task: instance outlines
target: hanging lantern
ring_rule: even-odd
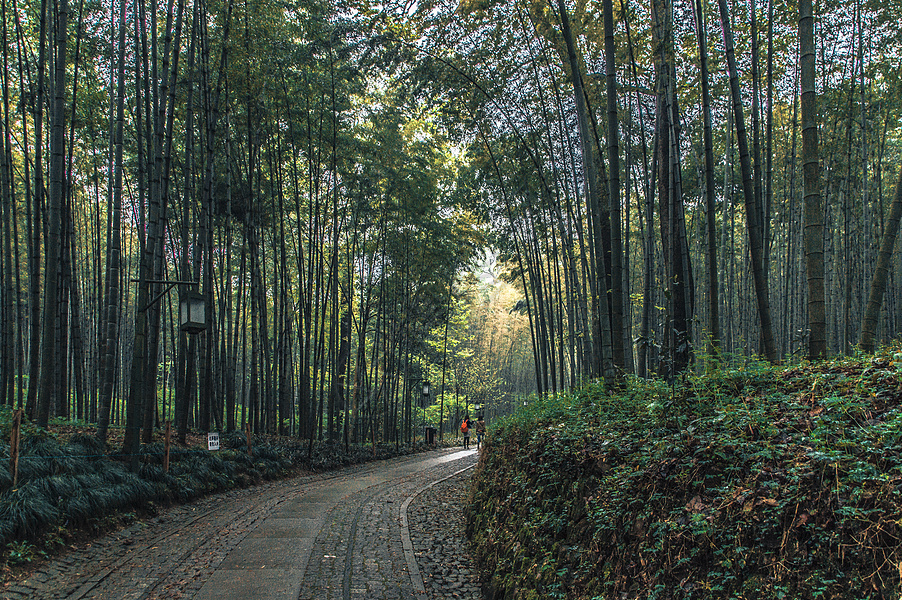
[[[180,304],[180,329],[191,334],[196,334],[202,332],[206,327],[206,313],[205,296],[195,291],[190,291],[181,293]]]

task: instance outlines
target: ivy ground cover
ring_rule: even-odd
[[[474,553],[494,598],[653,599],[809,599],[897,599],[900,592],[902,513],[902,355],[896,347],[877,354],[781,368],[746,362],[673,383],[632,380],[613,393],[600,385],[588,385],[575,392],[535,402],[515,416],[492,425],[470,492],[467,523]]]

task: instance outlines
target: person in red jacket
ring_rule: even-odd
[[[473,423],[467,415],[464,419],[461,426],[461,431],[463,435],[464,447],[465,449],[469,449],[470,433],[473,427]]]

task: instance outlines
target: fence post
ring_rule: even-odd
[[[10,442],[10,466],[12,478],[12,489],[16,488],[18,476],[18,467],[21,423],[23,414],[23,409],[16,409],[13,414],[13,418]]]
[[[171,434],[171,421],[167,419],[165,426],[164,449],[164,454],[163,467],[164,473],[168,473],[169,468],[170,456]]]

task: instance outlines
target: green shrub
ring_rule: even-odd
[[[492,426],[471,490],[467,519],[476,558],[499,598],[521,599],[554,595],[573,599],[616,598],[879,598],[899,596],[902,558],[902,400],[899,375],[885,356],[779,369],[757,363],[743,364],[702,377],[689,376],[675,383],[631,380],[613,394],[594,384],[574,392],[532,402],[527,409]]]

